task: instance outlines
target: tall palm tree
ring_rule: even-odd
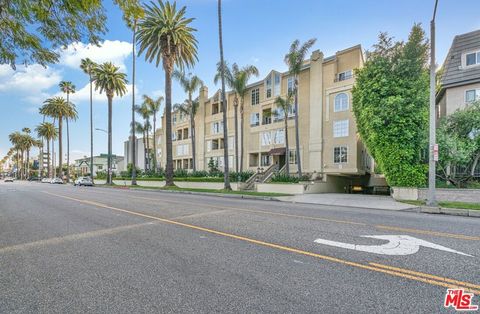
[[[247,91],[247,86],[249,79],[253,76],[259,76],[259,71],[254,65],[248,65],[241,68],[235,63],[233,64],[231,70],[225,62],[225,76],[226,84],[235,92],[234,100],[235,118],[234,116],[235,124],[235,144],[236,166],[236,171],[243,171],[244,140],[244,101]],[[238,131],[238,108],[240,105],[240,136],[241,140],[240,151],[240,157],[238,153],[238,144],[239,140]],[[215,85],[221,78],[221,64],[217,64],[217,72],[214,78]]]
[[[187,99],[184,103],[180,104],[176,104],[174,107],[174,111],[178,111],[190,116],[191,135],[192,155],[192,171],[196,171],[196,160],[195,129],[195,123],[194,118],[198,110],[199,105],[199,101],[197,100],[191,100],[191,101]]]
[[[294,86],[293,90],[294,96],[295,120],[295,129],[296,151],[296,157],[298,169],[298,173],[299,177],[302,177],[302,172],[300,150],[299,132],[298,117],[298,78],[301,71],[304,60],[307,53],[310,48],[315,44],[316,40],[315,38],[309,40],[301,45],[300,44],[299,40],[295,40],[291,45],[289,52],[285,56],[284,60],[289,68],[289,73],[294,79]]]
[[[63,121],[64,117],[71,115],[72,111],[71,104],[66,101],[63,97],[53,97],[46,100],[43,105],[40,109],[40,114],[51,117],[55,120],[58,120],[58,128],[59,158],[58,165],[59,163],[60,175],[62,176],[63,167],[62,163],[63,159],[62,153],[63,153],[62,137],[63,133]]]
[[[155,61],[157,68],[161,61],[165,72],[165,115],[166,121],[165,125],[166,145],[166,186],[173,186],[172,124],[171,118],[172,102],[172,75],[175,66],[181,69],[193,66],[198,59],[197,54],[197,41],[194,35],[195,29],[190,26],[191,22],[195,19],[185,17],[186,10],[185,6],[178,10],[175,1],[173,4],[167,1],[157,0],[159,1],[145,6],[145,17],[139,21],[138,40],[140,44],[139,54],[145,53],[145,59],[151,62]]]
[[[219,38],[220,62],[221,69],[220,72],[221,80],[222,96],[223,120],[224,154],[224,190],[231,190],[229,174],[228,146],[228,137],[227,114],[227,106],[225,90],[225,66],[223,50],[222,25],[221,0],[218,0],[218,16]]]
[[[70,97],[69,99],[70,94],[71,94],[75,93],[76,89],[75,85],[72,82],[68,81],[62,81],[59,83],[59,87],[62,92],[66,94],[67,103],[71,105],[71,106],[75,106],[74,105],[70,103]],[[70,180],[70,149],[69,142],[70,144],[69,129],[69,120],[74,117],[70,117],[67,115],[65,117],[67,129],[67,182],[71,181]]]
[[[9,139],[13,147],[13,148],[16,152],[16,170],[17,168],[16,176],[17,180],[19,178],[20,170],[20,165],[19,163],[20,159],[20,155],[21,145],[22,135],[20,132],[16,131],[10,134],[9,135]]]
[[[93,78],[95,82],[95,90],[99,90],[100,93],[105,92],[108,100],[108,154],[107,165],[108,169],[107,184],[112,184],[112,112],[112,104],[114,95],[122,97],[127,91],[127,83],[126,74],[119,71],[119,67],[117,67],[110,62],[106,62],[95,68]]]
[[[30,176],[30,165],[29,161],[30,157],[30,151],[32,147],[37,146],[37,141],[31,136],[31,132],[30,128],[22,128],[22,132],[24,132],[24,134],[22,134],[22,145],[26,154],[26,163],[24,169],[25,173],[25,177],[27,180]]]
[[[90,59],[86,58],[81,60],[80,68],[89,76],[90,98],[90,176],[93,183],[93,136],[94,132],[93,121],[93,74],[94,70],[98,65]]]
[[[157,115],[164,99],[163,96],[160,96],[156,99],[155,100],[146,95],[143,95],[144,99],[145,102],[150,111],[151,115],[153,118],[153,156],[154,170],[156,174],[158,171],[158,164],[156,156],[157,156],[156,137],[156,125]]]
[[[144,133],[143,139],[144,147],[144,154],[145,170],[150,170],[150,149],[149,145],[150,141],[149,132],[151,129],[150,119],[151,113],[150,109],[148,105],[148,101],[152,99],[144,97],[144,101],[141,106],[136,106],[135,111],[142,117],[144,121],[143,127]]]
[[[188,107],[181,106],[181,108],[190,110],[185,110],[179,109],[190,117],[191,140],[192,142],[192,167],[193,171],[196,171],[196,151],[195,140],[196,136],[195,131],[195,115],[197,111],[198,105],[193,105],[193,93],[200,89],[204,84],[202,80],[198,76],[189,74],[189,76],[182,71],[175,70],[173,74],[173,77],[178,80],[178,81],[188,96]]]
[[[289,175],[290,174],[289,161],[289,153],[288,130],[288,115],[291,110],[293,94],[292,92],[288,92],[286,98],[279,97],[276,98],[274,102],[277,107],[278,108],[282,110],[283,114],[284,125],[285,133],[285,150],[286,170],[286,174]]]
[[[144,9],[140,4],[138,0],[133,0],[123,1],[115,0],[118,2],[124,13],[123,17],[127,25],[132,31],[132,94],[131,117],[131,137],[130,142],[132,158],[132,185],[137,185],[136,176],[137,176],[136,169],[136,139],[135,135],[136,133],[134,128],[135,124],[135,87],[136,65],[136,40],[137,26],[138,22],[144,15]]]
[[[37,135],[45,139],[47,143],[47,169],[48,177],[52,176],[50,165],[50,142],[51,142],[53,146],[53,141],[57,138],[58,134],[58,132],[53,123],[45,122],[44,122],[39,125],[36,128]]]

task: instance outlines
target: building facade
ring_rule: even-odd
[[[282,73],[274,70],[261,80],[249,85],[244,102],[243,114],[239,113],[239,135],[242,115],[243,119],[244,137],[239,139],[239,145],[243,144],[243,170],[264,171],[273,165],[283,168],[286,162],[290,162],[290,173],[298,172],[297,161],[301,157],[302,172],[309,174],[312,179],[321,179],[326,180],[328,175],[354,179],[360,179],[369,174],[373,167],[372,161],[358,135],[352,108],[351,90],[354,84],[354,69],[362,67],[364,61],[361,46],[358,45],[338,52],[335,55],[325,58],[319,50],[312,52],[310,59],[305,61],[299,77],[298,104],[300,156],[296,156],[294,107],[287,114],[278,109],[274,102],[278,96],[283,97],[293,88],[294,80],[288,73]],[[197,170],[206,170],[213,161],[221,170],[224,166],[223,116],[220,90],[210,95],[204,86],[199,93],[199,106],[195,119],[196,151],[196,162]],[[179,112],[172,112],[172,123],[173,159],[175,168],[191,169],[192,157],[190,118]],[[229,166],[231,170],[236,170],[235,145],[234,103],[235,93],[227,92],[227,117]],[[285,126],[283,118],[286,114],[288,118],[288,132],[289,152],[285,150]],[[162,154],[162,164],[166,163],[166,155]],[[162,141],[161,149],[165,152],[165,141]],[[161,124],[166,125],[164,116]],[[163,129],[161,135],[165,136]]]
[[[480,100],[480,30],[479,30],[456,36],[453,41],[443,66],[443,74],[440,83],[440,90],[437,94],[437,111],[438,117],[449,115],[457,110],[465,108],[470,103]]]
[[[102,154],[93,157],[93,169],[94,177],[96,177],[99,172],[107,172],[108,168],[108,154]],[[74,165],[75,173],[79,176],[85,176],[90,175],[90,157],[85,156],[84,158],[75,160]],[[123,171],[124,157],[120,156],[112,155],[112,172],[117,174],[121,171]]]
[[[148,150],[146,150],[146,143],[144,138],[140,138],[136,137],[136,167],[143,171],[148,170],[148,161],[150,158],[150,164],[154,163],[153,162],[152,158],[153,148],[153,139],[151,138],[148,139]],[[128,140],[124,142],[124,154],[125,158],[124,165],[121,171],[126,171],[129,163],[130,165],[133,160],[131,146],[131,142],[132,141]]]

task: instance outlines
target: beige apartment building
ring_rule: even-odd
[[[322,180],[343,178],[356,183],[368,179],[373,163],[358,135],[352,108],[352,97],[351,93],[354,83],[354,69],[362,67],[364,61],[361,46],[357,45],[326,57],[318,50],[312,53],[310,59],[306,60],[299,76],[299,120],[300,154],[303,172],[309,174],[312,179]],[[282,170],[286,162],[290,162],[290,173],[297,173],[297,159],[295,147],[294,111],[288,112],[288,128],[289,152],[285,151],[284,113],[279,110],[274,103],[276,96],[285,97],[288,91],[293,88],[293,79],[287,72],[283,73],[273,70],[266,77],[248,86],[247,95],[244,100],[244,138],[238,139],[244,144],[243,170],[264,171],[274,166]],[[224,164],[222,111],[220,90],[210,95],[204,86],[199,93],[199,108],[195,118],[196,150],[196,170],[208,170],[208,164],[211,159],[222,169]],[[191,169],[192,161],[190,118],[179,112],[172,112],[173,159],[175,168]],[[235,170],[234,123],[234,92],[228,92],[227,99],[229,165],[231,169]],[[165,141],[161,140],[161,149],[165,152]],[[164,166],[166,155],[162,154],[162,162]],[[161,137],[165,136],[162,129]]]

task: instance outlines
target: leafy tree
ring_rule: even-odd
[[[412,29],[407,42],[395,42],[384,33],[380,34],[378,43],[374,47],[374,51],[367,54],[367,60],[364,67],[355,71],[356,83],[353,89],[353,110],[355,115],[359,133],[367,148],[386,177],[388,184],[392,186],[424,186],[426,182],[426,172],[427,168],[422,158],[421,151],[426,146],[428,121],[429,77],[427,64],[428,58],[428,45],[423,31],[420,25],[414,25]]]
[[[105,92],[108,102],[108,158],[107,163],[108,171],[107,184],[112,184],[112,115],[113,107],[112,109],[113,99],[115,95],[122,97],[127,91],[126,85],[127,83],[126,74],[119,71],[119,67],[117,67],[110,62],[105,62],[94,69],[93,79],[95,82],[95,89],[101,93]]]
[[[167,1],[158,0],[158,3],[153,2],[149,5],[145,5],[145,16],[139,21],[137,38],[140,45],[139,54],[145,53],[145,59],[150,62],[155,61],[157,68],[161,61],[165,72],[165,115],[166,121],[165,125],[166,147],[166,186],[173,186],[172,129],[171,113],[172,109],[172,75],[175,65],[182,70],[186,67],[193,66],[198,59],[197,54],[197,41],[194,35],[195,29],[190,26],[191,22],[195,19],[185,17],[186,11],[185,6],[178,10],[175,1],[173,4]]]
[[[295,127],[296,149],[298,172],[299,177],[302,177],[302,171],[300,149],[299,131],[298,116],[298,78],[302,68],[306,55],[308,51],[315,43],[317,39],[311,39],[301,45],[300,44],[299,40],[295,40],[291,45],[289,52],[285,55],[284,62],[288,65],[289,69],[289,73],[294,79],[294,83],[293,92],[294,96],[295,118]]]
[[[199,103],[193,100],[193,93],[200,89],[204,84],[202,80],[198,76],[189,74],[189,76],[182,71],[177,70],[173,72],[173,77],[178,80],[180,84],[188,96],[187,102],[177,107],[177,109],[189,116],[190,120],[191,139],[192,145],[192,167],[193,171],[196,171],[196,153],[195,140],[196,136],[195,131],[195,117],[198,107]]]

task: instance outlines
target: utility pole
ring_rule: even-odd
[[[433,15],[430,25],[431,38],[430,39],[430,89],[429,124],[429,174],[429,179],[427,201],[427,206],[437,206],[436,195],[436,160],[438,157],[438,149],[436,143],[436,111],[435,98],[436,80],[435,49],[435,20],[438,2],[438,0],[435,0],[435,3]]]

